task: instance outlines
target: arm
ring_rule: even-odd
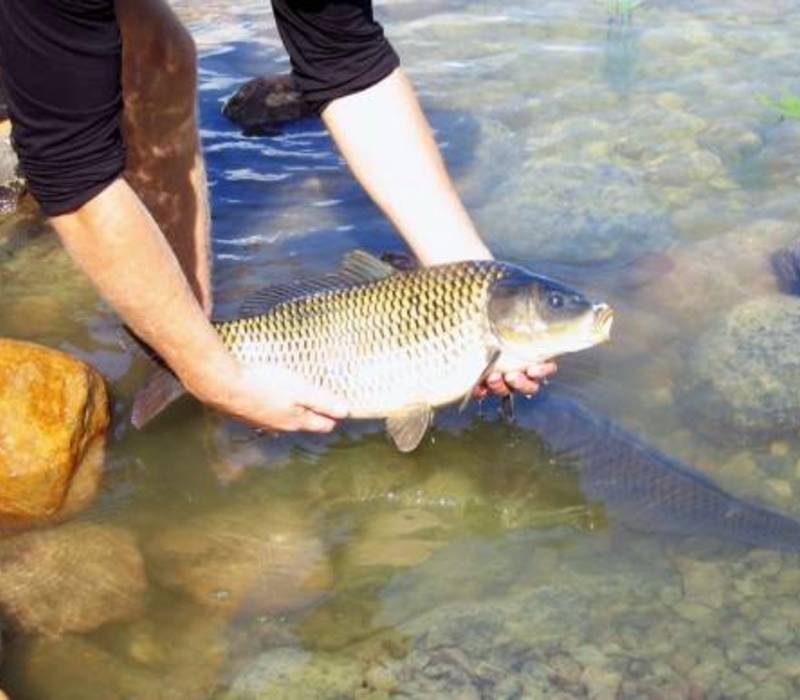
[[[478,234],[449,176],[430,128],[411,85],[401,70],[397,69],[382,81],[360,92],[334,100],[322,112],[323,119],[356,178],[395,225],[421,262],[427,265],[470,259],[490,259],[492,255]],[[554,362],[548,362],[515,372],[491,374],[476,393],[481,397],[489,391],[502,396],[514,390],[527,395],[535,393],[540,383],[557,370]]]
[[[189,286],[172,251],[151,216],[124,180],[118,179],[75,212],[53,217],[51,221],[71,256],[91,279],[102,295],[134,330],[163,357],[189,391],[203,401],[251,423],[270,429],[328,431],[334,426],[334,419],[346,415],[346,407],[337,406],[330,397],[278,368],[254,368],[240,365],[225,349]]]
[[[324,122],[357,179],[400,232],[421,262],[427,265],[471,259],[491,259],[491,253],[479,236],[451,181],[437,145],[411,85],[400,68],[369,89],[334,100],[321,112]]]

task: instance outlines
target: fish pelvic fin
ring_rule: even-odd
[[[151,421],[176,400],[186,393],[186,390],[174,374],[166,368],[158,368],[145,386],[136,396],[134,400],[131,417],[131,423],[138,429],[142,429]]]
[[[240,307],[239,312],[242,317],[250,317],[264,314],[281,304],[314,294],[337,290],[346,287],[378,280],[399,272],[393,266],[358,248],[345,256],[339,269],[335,272],[315,277],[311,277],[294,282],[268,286],[247,297]]]
[[[416,449],[424,437],[432,422],[433,414],[432,406],[425,404],[415,404],[387,418],[386,425],[387,432],[400,452],[407,453]]]

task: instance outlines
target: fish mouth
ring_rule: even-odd
[[[608,304],[602,303],[597,303],[593,305],[594,317],[594,334],[604,341],[609,339],[614,316],[614,311]]]

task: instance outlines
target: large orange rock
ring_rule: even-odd
[[[109,422],[108,398],[102,377],[88,365],[63,353],[30,343],[0,338],[0,524],[5,525],[67,517],[88,505],[95,496],[101,475],[106,433]]]

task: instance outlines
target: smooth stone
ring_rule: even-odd
[[[30,532],[0,540],[0,605],[12,627],[28,632],[52,635],[92,630],[106,623],[131,619],[143,610],[147,585],[144,563],[133,533],[114,526],[83,523],[71,523],[49,529]]]
[[[210,697],[215,691],[218,681],[217,675],[224,658],[206,636],[201,636],[198,641],[187,634],[176,640],[175,652],[162,666],[150,667],[126,660],[84,636],[68,635],[57,639],[36,637],[11,660],[24,671],[22,682],[27,693],[24,697],[55,698],[62,700],[192,700]],[[162,630],[162,634],[172,635],[170,631]],[[189,629],[196,633],[197,625]]]
[[[109,416],[108,399],[103,379],[93,368],[67,354],[30,343],[0,338],[0,494],[0,523],[15,525],[69,516],[86,507],[94,498],[100,481]]]
[[[697,339],[688,356],[684,381],[680,386],[679,402],[696,427],[712,438],[724,442],[746,443],[765,442],[791,434],[800,426],[800,394],[795,390],[800,384],[800,364],[797,360],[796,341],[800,334],[800,299],[777,294],[772,294],[744,302],[719,318]]]
[[[305,607],[327,593],[333,584],[332,566],[324,545],[314,529],[314,523],[298,506],[286,503],[269,503],[262,506],[231,508],[192,519],[155,537],[147,546],[152,575],[162,585],[185,593],[198,603],[231,612],[266,613],[276,614]]]

